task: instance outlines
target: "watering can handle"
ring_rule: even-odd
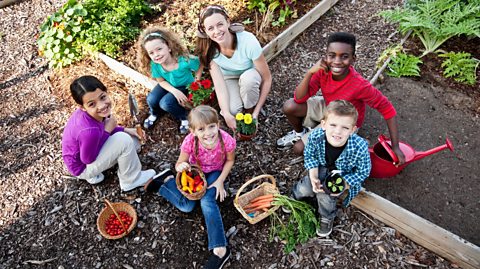
[[[380,143],[384,148],[392,159],[394,164],[397,164],[399,161],[398,157],[396,155],[392,149],[390,145],[387,141],[387,139],[384,134],[380,134],[378,138],[378,140]]]

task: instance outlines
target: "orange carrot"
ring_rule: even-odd
[[[269,194],[265,195],[259,196],[251,200],[250,203],[254,203],[258,201],[268,199],[272,199],[274,197],[273,194]]]
[[[273,198],[265,200],[262,200],[254,203],[250,203],[243,207],[244,209],[249,208],[253,208],[257,207],[261,205],[271,205],[271,203],[273,200]]]
[[[246,209],[245,211],[247,214],[258,211],[262,210],[264,211],[268,211],[271,206],[271,204],[263,204],[265,205],[261,205],[257,207],[253,208]]]

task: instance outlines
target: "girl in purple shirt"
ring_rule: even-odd
[[[73,81],[70,87],[72,97],[79,106],[73,113],[65,126],[62,138],[62,156],[68,170],[75,176],[92,184],[100,183],[104,178],[103,172],[118,163],[118,175],[122,191],[128,191],[144,185],[150,179],[155,176],[155,171],[151,169],[142,172],[140,161],[137,154],[140,144],[138,140],[139,136],[134,128],[125,128],[117,125],[117,120],[111,113],[112,103],[108,95],[105,85],[94,76],[83,76]]]

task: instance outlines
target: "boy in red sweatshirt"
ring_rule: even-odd
[[[352,66],[355,60],[356,39],[354,35],[342,32],[336,32],[328,36],[326,57],[321,59],[308,70],[300,84],[295,90],[293,98],[286,101],[283,106],[283,111],[294,130],[277,140],[277,146],[284,147],[293,146],[294,152],[301,156],[311,128],[317,127],[322,120],[325,108],[331,101],[341,99],[351,102],[357,110],[359,115],[356,125],[359,129],[364,121],[366,104],[375,109],[384,117],[388,127],[393,150],[399,159],[399,164],[404,164],[405,158],[399,147],[398,125],[396,119],[396,110],[386,97],[368,81],[361,76]],[[322,95],[316,95],[320,89]]]

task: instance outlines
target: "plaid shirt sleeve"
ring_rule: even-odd
[[[320,164],[325,165],[324,133],[323,129],[317,128],[312,131],[308,137],[308,141],[305,147],[304,152],[304,167],[308,170],[315,168],[317,168]]]
[[[350,186],[349,195],[344,201],[344,207],[348,206],[351,200],[356,196],[357,196],[361,189],[361,186],[364,181],[370,174],[371,166],[370,154],[368,150],[368,143],[362,138],[354,133],[350,139],[346,149],[348,153],[348,157],[349,161],[353,166],[351,169],[345,170],[341,167],[337,167],[342,171],[342,175],[347,182]]]

